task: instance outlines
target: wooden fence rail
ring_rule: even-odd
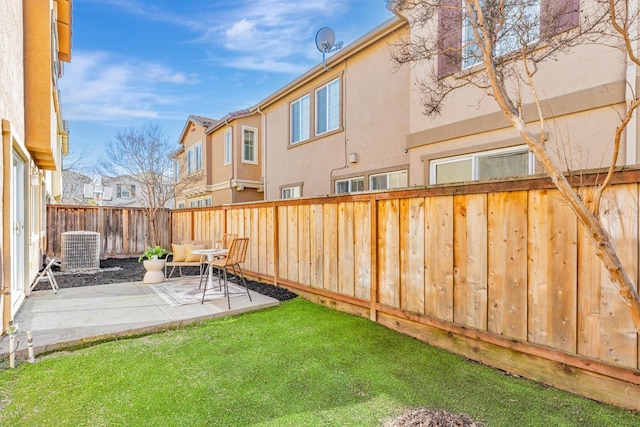
[[[629,313],[601,265],[587,233],[547,178],[509,182],[433,188],[416,190],[178,210],[170,212],[171,241],[212,240],[226,231],[251,238],[245,268],[255,277],[296,290],[308,298],[375,321],[467,357],[595,399],[634,409],[640,409],[640,344]],[[628,272],[638,282],[640,211],[638,207],[640,170],[620,173],[604,197],[601,215]]]
[[[90,231],[100,233],[100,258],[115,257],[131,257],[140,255],[151,242],[149,222],[144,210],[139,208],[104,207],[59,205],[47,205],[47,239],[46,252],[48,256],[61,257],[61,236],[63,232],[74,231]],[[169,247],[169,210],[159,212],[158,221],[162,235],[160,245],[164,247]]]

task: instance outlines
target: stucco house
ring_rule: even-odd
[[[263,176],[260,141],[261,127],[261,117],[259,113],[245,110],[230,113],[218,120],[193,115],[189,116],[179,140],[180,148],[173,153],[175,167],[174,174],[176,188],[175,208],[184,208],[208,206],[262,200]]]
[[[57,82],[63,75],[63,62],[71,61],[72,0],[31,1],[27,0],[7,0],[0,2],[0,23],[3,35],[0,39],[0,55],[2,59],[0,70],[0,114],[2,133],[2,172],[0,180],[2,210],[0,223],[1,247],[0,267],[2,286],[2,331],[4,332],[30,289],[30,285],[41,267],[46,235],[46,205],[62,198],[62,156],[68,151],[68,129],[63,118]]]
[[[269,200],[284,198],[307,197],[406,187],[409,173],[409,157],[406,151],[406,136],[409,132],[409,71],[405,68],[396,69],[389,56],[389,44],[408,34],[408,26],[405,20],[394,17],[328,58],[325,64],[318,65],[257,104],[250,110],[263,115],[265,140],[265,198]]]
[[[612,139],[616,128],[620,123],[620,112],[638,89],[638,71],[636,66],[627,64],[625,53],[601,39],[599,43],[583,43],[551,60],[541,63],[534,77],[541,100],[541,108],[546,121],[546,144],[552,148],[556,162],[569,170],[607,167],[611,159]],[[451,93],[442,105],[440,113],[432,116],[423,115],[424,92],[412,90],[409,96],[409,131],[406,142],[409,153],[409,186],[420,186],[540,174],[544,172],[517,133],[504,117],[496,102],[476,87],[466,86]],[[441,8],[428,27],[412,29],[414,38],[435,33],[440,41],[457,53],[457,61],[444,54],[408,67],[411,83],[423,82],[427,76],[454,81],[464,79],[466,74],[480,71],[482,66],[464,55],[469,35],[465,30],[459,1],[446,0],[454,6],[448,10]],[[561,0],[552,6],[566,11],[556,23],[550,23],[550,18],[541,17],[539,27],[535,28],[541,41],[567,33],[589,18],[588,12],[594,4],[594,0]],[[623,139],[623,148],[618,159],[618,165],[634,165],[638,163],[637,119],[633,119]],[[523,115],[530,126],[538,126],[536,106],[531,94],[523,93]],[[403,17],[402,1],[389,2],[389,7]],[[549,10],[550,0],[541,0],[536,9],[537,13]]]

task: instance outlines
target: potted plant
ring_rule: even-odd
[[[170,252],[168,250],[159,246],[153,247],[148,247],[143,254],[139,257],[138,262],[141,262],[143,259],[152,260],[160,259]]]
[[[143,280],[144,283],[159,283],[165,280],[164,270],[165,259],[161,258],[170,252],[168,250],[159,246],[148,247],[143,254],[139,257],[138,262],[144,260],[143,264],[146,271]]]

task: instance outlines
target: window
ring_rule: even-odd
[[[579,26],[580,20],[580,0],[508,0],[505,4],[511,7],[507,7],[507,17],[518,17],[515,21],[508,22],[502,27],[506,34],[505,41],[497,49],[498,56],[513,50],[513,46],[508,46],[518,39],[511,24],[519,19],[525,19],[529,22],[536,22],[531,33],[525,32],[525,43],[531,43],[539,39],[545,40]],[[438,78],[443,78],[451,75],[465,68],[473,66],[478,61],[473,52],[478,48],[465,42],[473,40],[469,25],[468,17],[464,16],[464,7],[461,7],[462,0],[441,0],[438,12],[438,36],[439,50],[443,53],[438,56],[437,65],[437,72]]]
[[[189,148],[187,152],[187,173],[190,174],[197,172],[203,169],[202,154],[202,143],[200,142],[195,145]]]
[[[226,165],[231,164],[232,160],[232,131],[231,129],[227,129],[224,134],[224,164]]]
[[[256,142],[257,129],[243,126],[243,162],[250,163],[257,163],[256,156],[257,147]]]
[[[291,137],[290,142],[292,145],[310,138],[310,95],[305,95],[305,96],[295,101],[291,105]]]
[[[116,197],[119,198],[123,198],[127,199],[136,197],[135,196],[135,185],[116,184]]]
[[[199,144],[195,146],[195,161],[196,171],[199,171],[203,169],[202,158],[202,144]]]
[[[320,135],[335,129],[339,128],[340,100],[340,80],[337,79],[322,87],[316,91],[316,135]]]
[[[337,180],[335,184],[335,190],[336,194],[342,194],[347,193],[360,192],[364,191],[364,177],[355,177],[357,178],[352,178],[340,180]]]
[[[178,209],[183,209],[185,208],[185,204],[186,203],[182,202],[178,204]]]
[[[370,189],[374,190],[391,189],[407,187],[408,185],[408,177],[407,170],[400,170],[391,172],[372,175],[370,177]]]
[[[176,158],[173,162],[173,174],[174,182],[177,182],[179,177],[179,162]]]
[[[290,187],[285,187],[281,189],[281,198],[284,199],[299,198],[301,193],[301,187],[299,186],[292,186]]]
[[[520,146],[469,154],[430,161],[430,184],[436,184],[449,183],[523,176],[534,174],[534,159],[527,146]]]
[[[499,56],[518,50],[523,46],[538,41],[540,32],[539,18],[540,14],[540,0],[522,0],[514,1],[505,1],[504,21],[502,27],[498,32],[494,55]],[[476,44],[469,16],[466,12],[463,0],[463,14],[464,12],[462,35],[462,68],[469,68],[481,61],[481,55]],[[488,13],[484,11],[485,19]],[[484,1],[482,6],[484,10]]]

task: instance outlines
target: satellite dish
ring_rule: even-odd
[[[325,27],[321,27],[316,34],[315,41],[317,49],[323,54],[323,64],[326,71],[331,70],[326,66],[325,59],[325,54],[341,49],[343,44],[342,41],[335,42],[335,35],[332,29]]]

